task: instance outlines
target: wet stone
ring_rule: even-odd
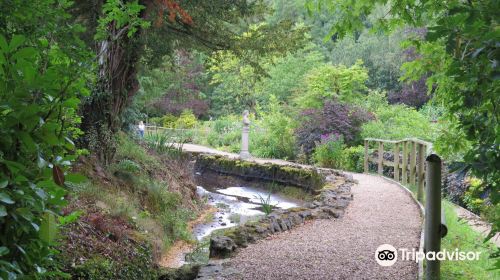
[[[232,252],[236,249],[236,245],[234,241],[230,238],[225,236],[215,236],[210,239],[210,257],[222,258],[226,258],[229,257]]]

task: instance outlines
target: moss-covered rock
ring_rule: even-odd
[[[171,269],[164,269],[161,274],[161,276],[157,279],[162,280],[192,280],[197,278],[198,273],[200,269],[200,265],[192,264],[187,264],[180,267],[181,268]]]
[[[309,168],[293,165],[285,165],[270,163],[263,164],[251,161],[247,161],[216,155],[199,154],[197,158],[195,167],[198,172],[202,172],[208,170],[223,174],[237,176],[249,180],[260,180],[274,182],[286,185],[299,187],[304,190],[311,193],[315,190],[321,189],[325,182],[324,176],[319,173],[315,168]]]

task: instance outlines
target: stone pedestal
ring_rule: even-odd
[[[241,147],[240,156],[241,159],[247,159],[251,157],[251,156],[249,152],[249,127],[248,125],[244,125],[242,131]]]
[[[247,159],[251,157],[250,153],[249,152],[249,127],[250,123],[249,116],[249,112],[250,111],[246,110],[243,113],[243,119],[242,126],[243,124],[242,133],[241,148],[240,155],[240,159]]]

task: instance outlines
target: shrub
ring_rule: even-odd
[[[151,168],[161,168],[158,162],[153,156],[149,155],[147,151],[136,143],[129,137],[124,133],[118,133],[118,143],[117,147],[116,156],[118,160],[128,159],[136,163],[140,166]]]
[[[125,159],[120,161],[119,162],[119,163],[115,165],[115,168],[118,170],[135,174],[137,174],[141,171],[141,167],[135,162],[131,160]]]
[[[401,91],[392,92],[388,95],[388,99],[391,104],[404,104],[418,109],[422,107],[431,97],[427,93],[427,87],[426,82],[427,78],[428,77],[424,76],[418,80],[403,84]]]
[[[321,135],[321,142],[317,143],[317,145],[313,155],[314,161],[318,164],[323,167],[334,168],[340,168],[342,164],[343,160],[343,150],[345,147],[343,139],[341,135],[328,134],[330,135]]]
[[[191,110],[184,110],[181,114],[177,120],[175,120],[174,126],[175,128],[188,129],[196,127],[197,121],[196,117]]]
[[[429,141],[433,141],[434,135],[434,131],[428,118],[414,109],[406,106],[407,105],[394,105],[390,106],[380,106],[375,113],[376,119],[362,125],[361,135],[364,139],[368,137],[384,139],[397,140],[413,137]]]
[[[472,177],[468,178],[469,183],[469,187],[465,193],[463,200],[468,209],[476,213],[481,213],[486,207],[484,197],[486,197],[485,190],[485,185],[480,179]]]
[[[203,143],[215,148],[226,147],[233,145],[239,145],[241,136],[241,124],[240,117],[235,115],[228,115],[230,116],[225,116],[216,120],[212,121],[205,122],[205,125],[209,127],[209,132],[206,138],[206,143]]]
[[[295,141],[294,130],[296,123],[293,119],[284,113],[282,108],[275,97],[271,95],[269,106],[270,112],[266,113],[262,113],[262,118],[256,122],[256,128],[252,128],[250,138],[251,143],[250,148],[250,152],[255,156],[267,158],[295,159]]]
[[[71,275],[72,279],[106,280],[109,279],[121,279],[125,280],[132,279],[156,279],[158,276],[158,269],[155,267],[150,246],[145,244],[136,244],[133,252],[120,252],[123,254],[134,254],[131,256],[126,256],[121,259],[115,260],[95,254],[91,256],[88,259],[82,258],[76,262],[71,255],[61,257],[58,261],[62,263]],[[57,279],[61,278],[53,278]]]
[[[365,82],[368,78],[368,70],[362,65],[362,61],[358,60],[355,64],[350,67],[339,65],[324,64],[311,70],[305,77],[305,84],[306,92],[298,96],[295,101],[300,108],[319,108],[323,107],[325,100],[330,100],[334,98],[344,102],[351,102],[358,98],[360,94],[366,90]]]
[[[14,2],[2,6],[2,30],[7,32],[0,34],[0,126],[0,279],[36,279],[45,275],[55,253],[49,246],[53,244],[57,227],[56,216],[67,201],[65,197],[66,191],[64,184],[75,180],[77,176],[69,174],[70,164],[76,157],[74,141],[82,132],[77,128],[81,119],[77,116],[80,100],[89,91],[85,87],[89,74],[83,68],[85,64],[74,59],[87,55],[81,48],[75,47],[79,43],[71,39],[79,36],[72,31],[77,29],[66,20],[69,15],[63,10],[67,5],[57,5],[41,1],[33,4]],[[25,29],[32,24],[23,21],[45,16],[49,11],[52,16],[46,17],[44,24],[37,24]],[[32,16],[25,17],[9,16],[21,11]],[[44,34],[48,34],[49,28],[52,33],[49,44]],[[26,36],[11,33],[24,31]],[[69,35],[63,40],[59,35]],[[23,22],[16,22],[22,18]]]
[[[157,126],[161,126],[163,125],[162,120],[162,118],[160,117],[154,117],[149,119],[149,123],[154,125]]]
[[[342,154],[343,159],[341,169],[356,172],[363,172],[364,164],[364,146],[354,146],[356,147],[351,147],[345,148],[342,152],[343,156]]]
[[[317,142],[321,141],[322,135],[335,134],[341,135],[346,144],[352,145],[360,142],[359,132],[360,133],[362,124],[371,119],[371,115],[364,110],[356,106],[340,103],[336,101],[330,101],[325,103],[321,110],[313,109],[306,110],[301,113],[302,120],[301,125],[295,132],[298,146],[303,150],[306,155],[311,155]]]
[[[174,128],[177,120],[178,120],[178,118],[171,114],[166,114],[168,115],[164,115],[161,119],[161,123],[163,127],[172,128]]]

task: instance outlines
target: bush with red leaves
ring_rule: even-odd
[[[316,145],[321,139],[321,135],[334,134],[342,135],[346,144],[351,146],[360,143],[359,133],[360,133],[362,124],[372,119],[372,115],[361,108],[355,106],[334,101],[327,101],[322,109],[310,109],[306,110],[301,113],[301,126],[295,131],[298,147],[299,145],[307,156],[311,155]]]

